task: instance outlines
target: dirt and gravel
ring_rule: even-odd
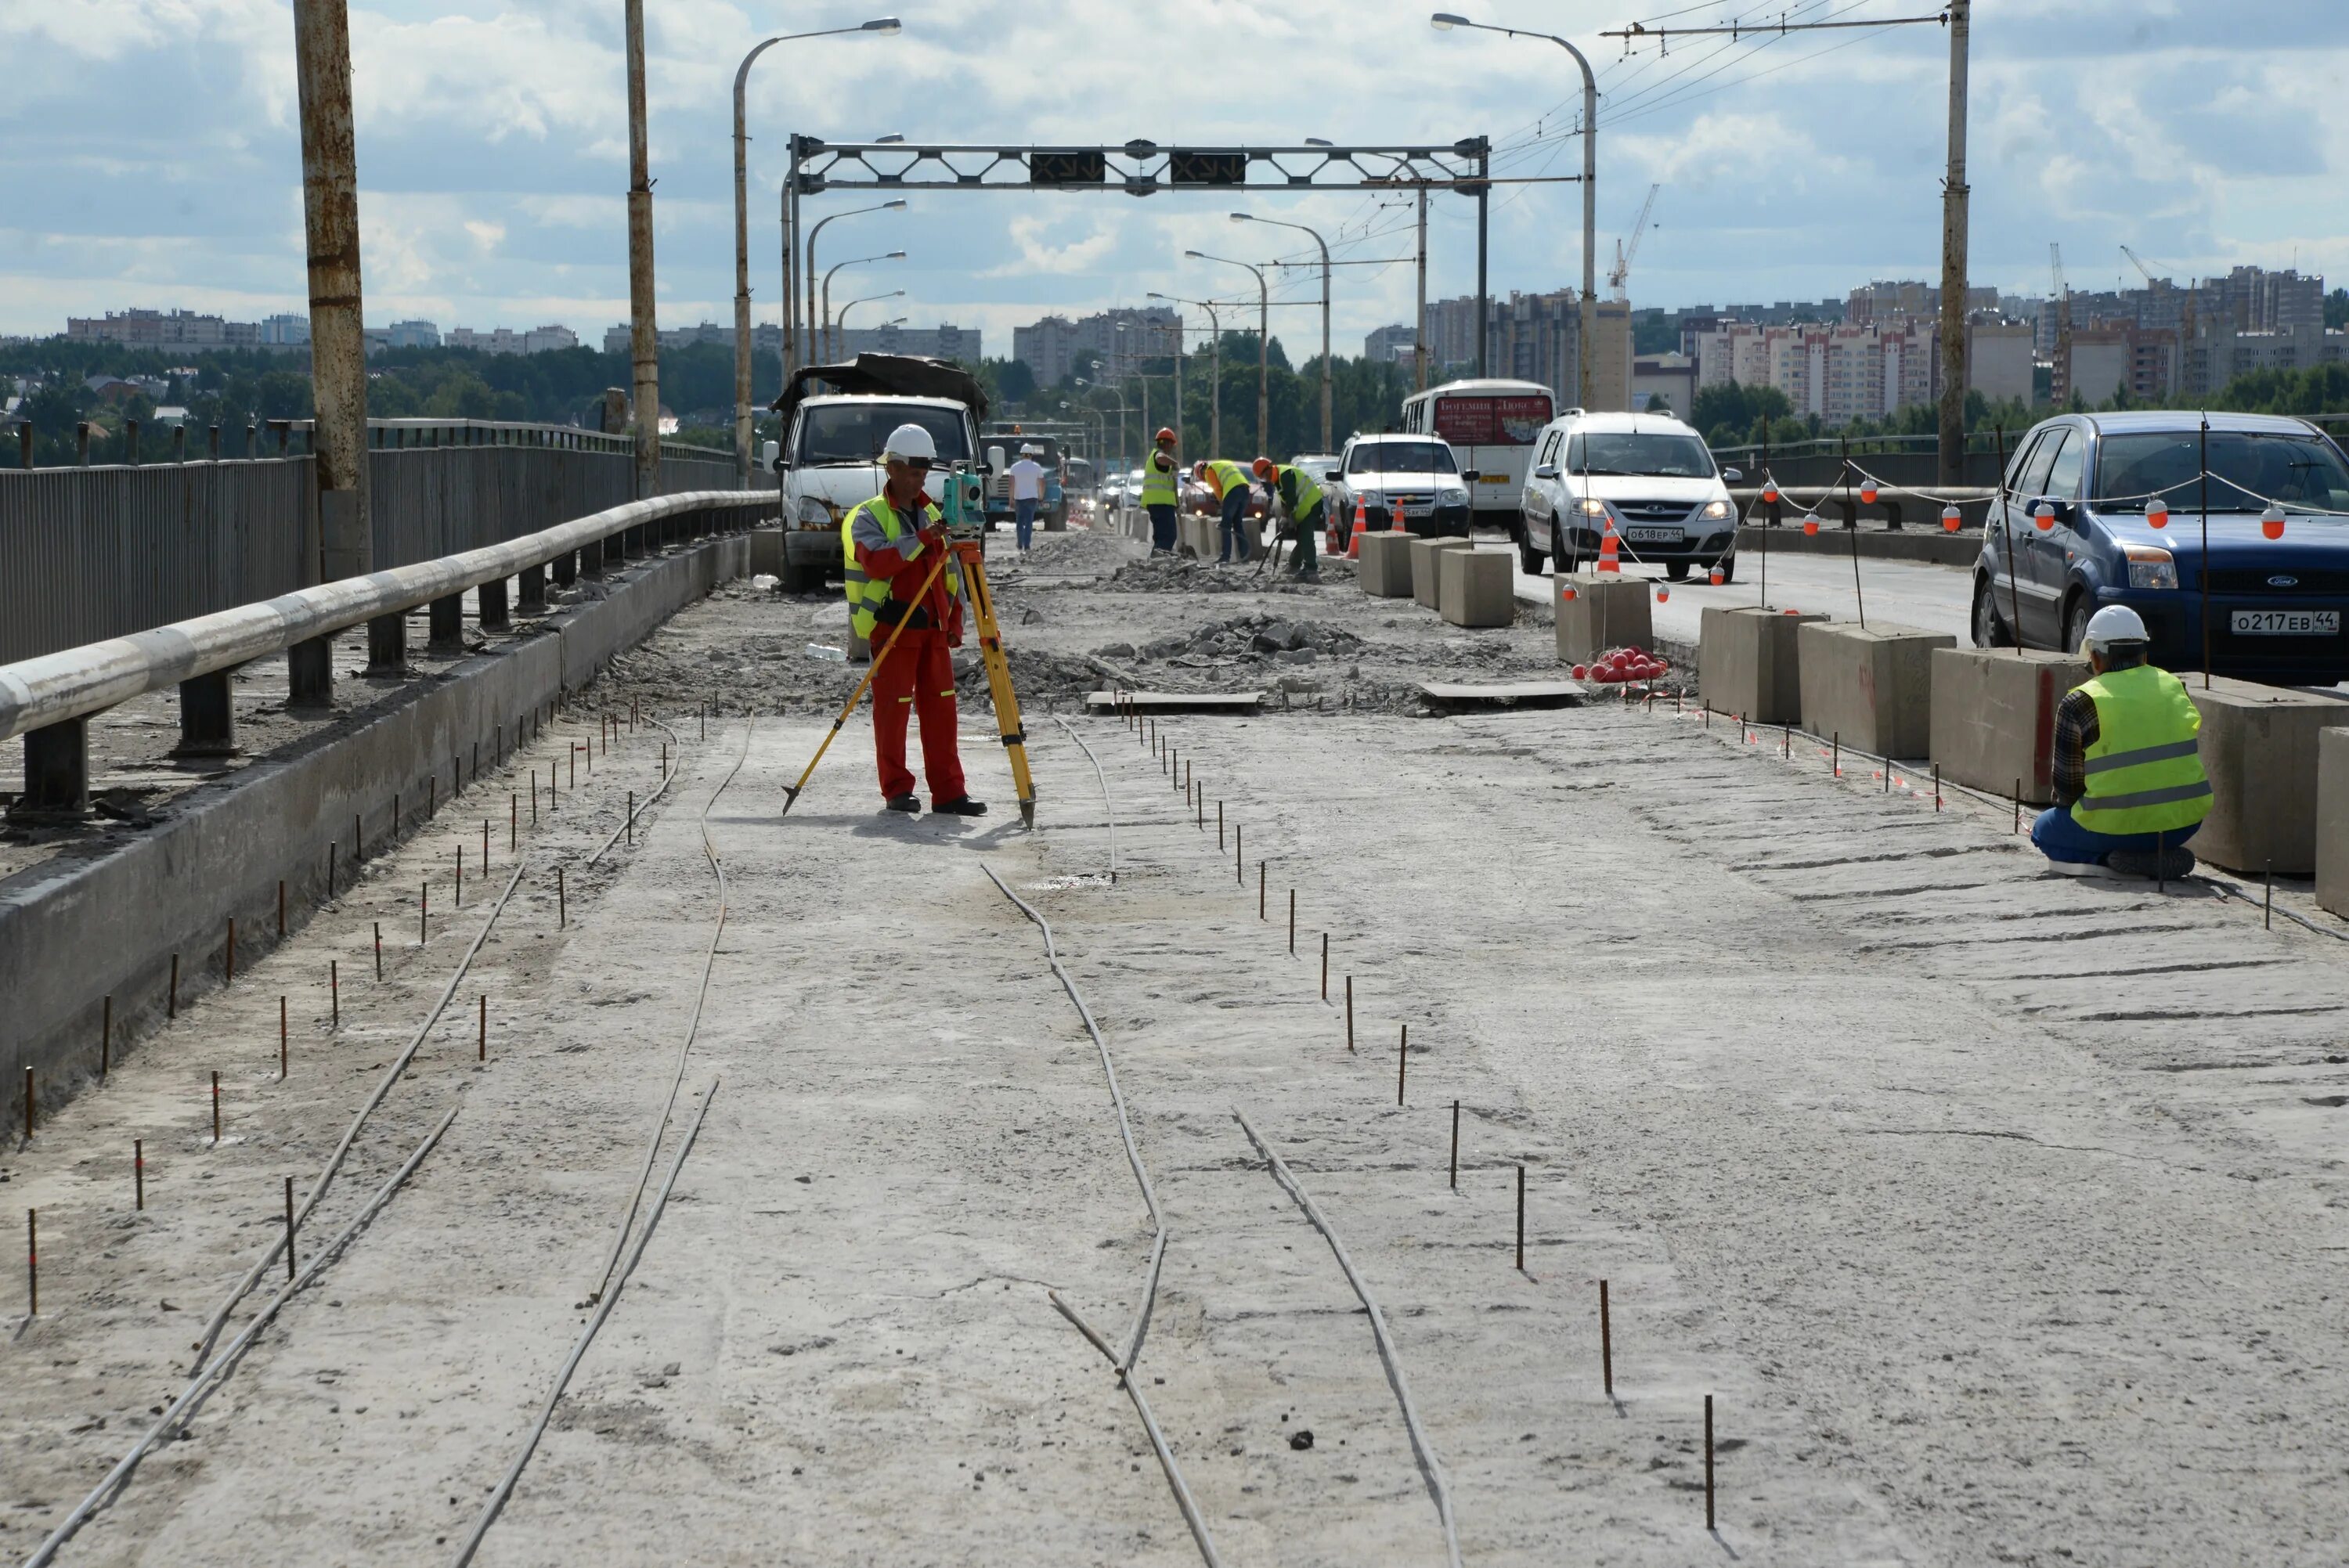
[[[479,1561],[1194,1563],[1199,1557],[1107,1364],[1049,1305],[1050,1288],[1114,1337],[1135,1313],[1151,1240],[1091,1041],[985,863],[1043,911],[1106,1036],[1172,1234],[1147,1347],[1136,1370],[1227,1563],[1442,1562],[1434,1514],[1361,1311],[1330,1254],[1239,1133],[1235,1107],[1284,1152],[1381,1302],[1475,1563],[2338,1563],[2349,1298],[2340,1290],[2349,946],[2188,883],[2048,878],[1998,810],[1760,746],[1660,704],[1440,718],[1367,701],[1164,721],[1202,789],[1195,800],[1118,719],[1078,716],[1072,694],[1099,659],[1147,682],[1252,690],[1302,672],[1328,699],[1490,673],[1555,676],[1547,623],[1469,634],[1350,588],[1129,593],[1094,540],[996,574],[1014,659],[1068,677],[1029,726],[1040,826],[1021,831],[986,717],[967,701],[965,758],[996,813],[975,820],[882,815],[860,723],[786,817],[783,796],[858,671],[804,653],[845,637],[828,601],[726,589],[616,665],[600,707],[721,712],[631,843],[586,870],[626,792],[656,782],[658,730],[638,730],[518,847],[524,875],[438,1029],[368,1126],[314,1228],[323,1235],[455,1104],[461,1114],[406,1188],[60,1562],[410,1563],[446,1556],[512,1454],[578,1330],[662,1109],[718,907],[703,826],[730,878],[726,930],[662,1154],[714,1082],[710,1113],[655,1237]],[[42,1211],[42,1315],[0,1348],[0,1553],[26,1553],[179,1386],[195,1326],[279,1226],[283,1176],[308,1177],[481,928],[478,902],[418,944],[411,883],[440,870],[471,808],[461,803],[229,991],[206,997],[5,1161],[10,1204]],[[1714,1397],[1717,1532],[1704,1529],[1704,1398]],[[1601,1387],[1598,1282],[1609,1284],[1614,1397]],[[278,995],[293,996],[293,1071],[275,1078]],[[147,1140],[148,1209],[129,1212],[131,1139]],[[229,1089],[226,1137],[210,1143],[205,1072]],[[345,977],[341,1031],[326,1024],[327,959]],[[488,1063],[476,1061],[476,995],[491,996]]]

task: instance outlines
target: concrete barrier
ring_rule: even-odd
[[[302,927],[324,892],[329,845],[336,846],[343,890],[350,889],[352,822],[360,820],[371,861],[393,833],[392,796],[398,791],[412,829],[434,778],[448,810],[451,758],[464,758],[469,787],[477,748],[481,765],[513,749],[529,717],[586,684],[609,660],[687,604],[748,570],[751,541],[734,534],[626,566],[602,580],[607,594],[551,615],[539,634],[499,645],[432,679],[410,681],[341,719],[333,730],[293,743],[164,804],[152,829],[88,854],[53,857],[0,882],[0,1082],[19,1088],[26,1067],[35,1068],[42,1104],[57,1105],[97,1071],[103,1000],[112,996],[116,1060],[164,1016],[171,954],[181,954],[181,1004],[219,985],[227,918],[238,919],[240,963],[257,960],[274,944],[277,882],[285,884],[289,931]]]
[[[1796,725],[1802,722],[1797,632],[1799,625],[1829,618],[1822,613],[1790,613],[1754,606],[1729,608],[1707,607],[1702,613],[1698,665],[1702,705],[1716,712],[1744,716],[1750,722],[1771,725]]]
[[[2055,710],[2065,694],[2089,677],[2092,670],[2084,655],[2051,652],[1946,647],[1930,655],[1930,716],[1928,754],[1946,779],[2005,798],[2020,787],[2023,801],[2042,805],[2053,802],[2051,773]]]
[[[2316,862],[2318,736],[2324,727],[2349,720],[2349,706],[2329,696],[2223,677],[2213,677],[2207,691],[2201,675],[2188,675],[2184,681],[2202,717],[2199,756],[2213,786],[2212,808],[2190,846],[2197,857],[2236,872],[2259,875],[2271,863],[2278,874],[2312,875]]]
[[[1653,639],[1651,584],[1644,579],[1589,573],[1556,576],[1552,588],[1557,654],[1561,664],[1586,662],[1611,647],[1634,645],[1651,648]]]
[[[1406,532],[1375,531],[1363,533],[1356,579],[1366,595],[1404,599],[1413,595],[1412,560],[1410,551],[1413,536]]]
[[[753,529],[749,534],[750,571],[753,573],[763,573],[782,577],[786,569],[785,531],[779,527]]]
[[[1497,552],[1451,549],[1434,553],[1438,581],[1438,613],[1446,623],[1464,627],[1508,626],[1515,619],[1514,563],[1509,556]]]
[[[1409,548],[1413,576],[1411,588],[1416,603],[1433,610],[1437,608],[1439,582],[1434,557],[1442,550],[1474,548],[1472,540],[1458,537],[1431,538],[1413,536]]]
[[[1800,708],[1805,727],[1817,735],[1839,735],[1843,745],[1899,758],[1927,756],[1930,742],[1932,650],[1954,646],[1954,636],[1883,622],[1864,628],[1854,623],[1809,622],[1797,629]]]
[[[2316,897],[2321,906],[2337,915],[2349,919],[2349,727],[2320,730],[2316,820],[2315,868]]]

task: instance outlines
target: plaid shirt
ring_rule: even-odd
[[[2051,778],[2053,795],[2057,805],[2070,807],[2085,793],[2085,751],[2101,738],[2095,702],[2083,689],[2075,688],[2063,697],[2055,713]]]

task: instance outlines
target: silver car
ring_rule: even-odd
[[[1467,536],[1472,513],[1468,486],[1474,476],[1462,473],[1450,444],[1434,437],[1400,433],[1356,436],[1349,440],[1337,464],[1319,474],[1341,530],[1350,531],[1357,500],[1361,503],[1369,527],[1381,530],[1390,527],[1394,507],[1400,503],[1406,531],[1422,535]]]

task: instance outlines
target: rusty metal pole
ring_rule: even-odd
[[[655,304],[652,205],[646,95],[646,60],[643,0],[625,0],[627,107],[629,121],[630,180],[627,201],[634,412],[635,499],[650,499],[658,493],[659,449],[659,403],[657,343]]]
[[[349,36],[346,0],[295,0],[294,11],[304,187],[315,407],[314,468],[319,529],[318,581],[365,575],[373,569],[367,485],[366,365]],[[331,699],[331,675],[328,641],[320,637],[289,650],[293,701],[314,706]],[[369,624],[370,666],[404,666],[402,618],[386,615]]]
[[[761,55],[782,38],[767,37],[750,50],[740,63],[733,83],[733,181],[735,231],[736,290],[734,302],[735,349],[735,436],[737,488],[749,488],[752,462],[751,330],[747,196],[746,85],[749,70]]]
[[[1967,386],[1966,296],[1968,282],[1968,188],[1966,168],[1967,86],[1971,0],[1951,0],[1947,8],[1951,53],[1949,90],[1948,164],[1944,185],[1944,226],[1940,328],[1943,383],[1940,394],[1938,418],[1939,445],[1938,480],[1944,488],[1962,482],[1964,446],[1964,408]]]

